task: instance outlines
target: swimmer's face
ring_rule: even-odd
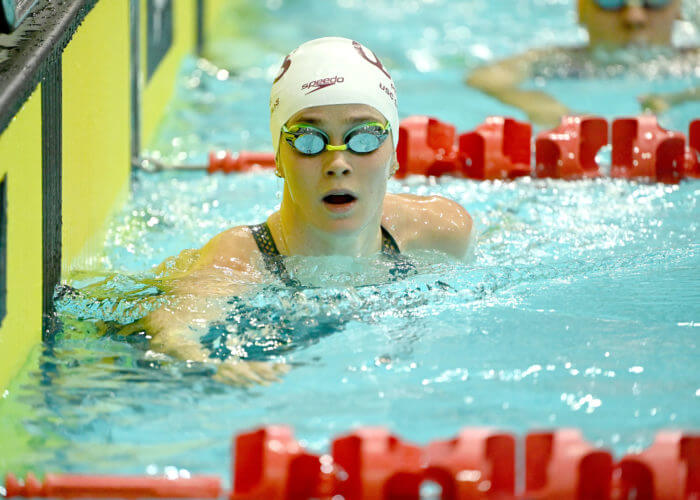
[[[619,10],[606,10],[600,7],[595,0],[579,0],[579,21],[588,29],[591,45],[615,45],[640,44],[667,45],[671,43],[671,33],[674,20],[680,17],[681,0],[672,0],[665,6],[653,8],[645,7],[645,0],[627,0]]]
[[[315,156],[306,156],[296,150],[284,140],[280,141],[279,157],[280,169],[285,180],[284,189],[284,203],[290,204],[291,212],[322,231],[343,234],[349,234],[360,230],[372,221],[380,219],[388,179],[396,160],[391,135],[375,151],[364,154],[357,154],[348,150],[334,151],[325,150]],[[367,122],[386,124],[386,119],[376,109],[360,103],[310,107],[299,112],[286,122],[287,128],[303,122],[326,132],[332,145],[342,145],[346,133],[352,128]]]

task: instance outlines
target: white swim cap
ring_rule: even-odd
[[[365,104],[371,106],[381,113],[390,124],[394,146],[398,143],[399,127],[396,91],[391,76],[373,52],[356,41],[338,37],[328,37],[309,41],[301,45],[286,57],[272,86],[270,100],[270,128],[275,152],[278,151],[281,128],[292,116],[303,109],[314,106],[344,104]]]

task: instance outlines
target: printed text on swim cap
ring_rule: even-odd
[[[380,82],[379,84],[379,88],[385,92],[390,98],[396,107],[397,105],[398,107],[397,101],[395,95],[395,88],[392,82],[390,82],[391,88],[391,90],[384,85],[384,84]]]
[[[344,82],[344,77],[335,75],[337,76],[316,80],[306,83],[301,86],[301,90],[313,89],[306,93],[307,95],[318,90],[331,86],[335,84]]]

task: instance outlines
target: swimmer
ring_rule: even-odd
[[[578,11],[579,21],[588,31],[590,43],[588,47],[536,49],[475,69],[466,79],[467,84],[505,103],[524,111],[533,123],[546,126],[557,126],[562,115],[575,113],[549,94],[536,90],[527,90],[519,88],[522,83],[536,75],[538,65],[547,65],[561,69],[573,65],[583,66],[595,59],[594,50],[609,51],[616,48],[634,46],[670,46],[673,22],[681,16],[681,0],[578,0]],[[643,108],[656,112],[662,112],[671,106],[693,99],[698,99],[698,88],[672,94],[652,94],[638,97]],[[680,56],[689,60],[689,67],[696,67],[700,58],[700,52],[697,48],[677,51]]]
[[[419,250],[438,250],[456,258],[466,257],[472,228],[472,218],[462,206],[444,197],[387,193],[387,183],[398,168],[396,153],[399,127],[396,89],[386,68],[372,51],[358,42],[343,38],[321,38],[304,43],[286,57],[272,85],[270,101],[270,128],[276,159],[275,174],[283,180],[283,193],[280,208],[259,225],[234,227],[215,236],[198,252],[187,251],[161,265],[157,272],[170,268],[180,271],[172,278],[171,304],[155,311],[146,318],[153,348],[182,359],[218,363],[217,379],[236,384],[264,383],[274,380],[287,369],[286,365],[246,361],[239,359],[215,360],[192,333],[194,328],[217,320],[221,312],[215,298],[245,295],[246,284],[279,281],[294,286],[285,269],[284,258],[291,255],[312,256],[337,255],[359,257],[379,254],[396,261],[396,270],[407,269],[403,253]]]

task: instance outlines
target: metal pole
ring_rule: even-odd
[[[198,57],[202,57],[205,42],[204,23],[205,0],[197,0],[196,23],[196,54]]]
[[[130,0],[130,30],[131,64],[130,74],[131,82],[131,151],[132,165],[136,162],[140,155],[141,151],[141,137],[142,109],[141,105],[142,99],[141,51],[140,28],[141,24],[140,13],[140,0]]]

